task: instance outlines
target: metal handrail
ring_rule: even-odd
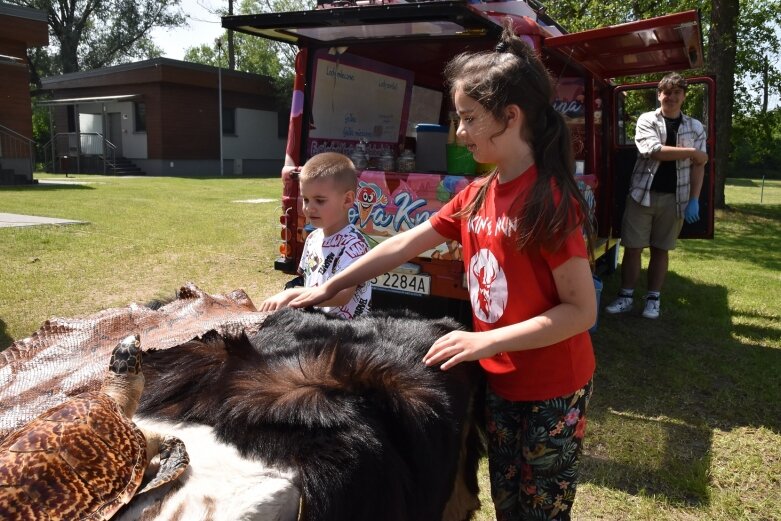
[[[108,166],[116,174],[116,154],[117,146],[105,137],[102,133],[92,132],[84,133],[67,132],[55,134],[44,146],[44,167],[47,171],[50,167],[53,172],[57,172],[57,158],[77,157],[77,163],[82,156],[97,156],[102,160],[104,175]]]
[[[21,158],[29,161],[29,173],[31,177],[35,167],[35,141],[16,131],[0,124],[0,158],[12,158],[17,159]]]

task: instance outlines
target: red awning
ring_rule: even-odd
[[[547,38],[544,42],[545,47],[557,50],[581,63],[597,76],[607,78],[657,72],[692,69],[702,67],[704,63],[699,13],[694,10],[623,24]]]

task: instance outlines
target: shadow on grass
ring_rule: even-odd
[[[725,180],[725,186],[731,186],[750,187],[757,186],[761,183],[761,179],[758,181],[754,179],[738,178],[729,178]]]
[[[697,283],[671,272],[667,276],[661,316],[657,321],[640,317],[643,302],[636,298],[634,311],[620,316],[601,315],[599,329],[593,336],[597,362],[594,396],[589,413],[590,429],[586,442],[582,476],[584,481],[637,494],[657,495],[687,507],[709,504],[709,474],[714,429],[727,430],[743,427],[762,427],[781,433],[781,412],[778,401],[781,391],[777,370],[781,365],[781,350],[767,347],[763,339],[777,339],[780,332],[767,317],[757,316],[767,327],[738,324],[732,322],[745,322],[744,317],[730,313],[727,287]],[[619,276],[607,280],[604,295],[611,297],[616,294]],[[772,266],[768,257],[761,262]]]
[[[91,186],[82,184],[46,184],[38,183],[40,184],[26,185],[0,186],[0,192],[22,192],[45,191],[78,190],[94,190],[95,188]]]
[[[165,177],[178,178],[197,180],[233,179],[231,180],[242,179],[264,179],[281,178],[281,168],[280,171],[272,173],[264,174],[242,175],[226,175],[222,176],[218,175],[190,175],[192,176],[185,175],[167,176]]]
[[[12,337],[8,335],[7,328],[7,324],[0,318],[0,353],[7,347],[11,345],[15,341]]]

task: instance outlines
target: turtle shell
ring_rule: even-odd
[[[147,464],[146,441],[140,430],[126,417],[112,399],[100,392],[89,392],[77,396],[51,409],[12,434],[0,444],[0,520],[106,520],[131,499],[141,483]]]

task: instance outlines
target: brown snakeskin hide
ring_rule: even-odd
[[[258,312],[250,299],[243,290],[237,290],[225,295],[209,295],[191,283],[179,289],[177,299],[157,310],[135,304],[126,307],[108,309],[86,317],[74,318],[54,318],[47,321],[32,336],[17,341],[0,354],[0,441],[13,431],[47,410],[80,393],[99,389],[113,349],[122,339],[131,334],[139,333],[143,350],[169,348],[202,336],[213,329],[220,335],[236,335],[244,331],[250,333],[260,328],[268,313]]]

